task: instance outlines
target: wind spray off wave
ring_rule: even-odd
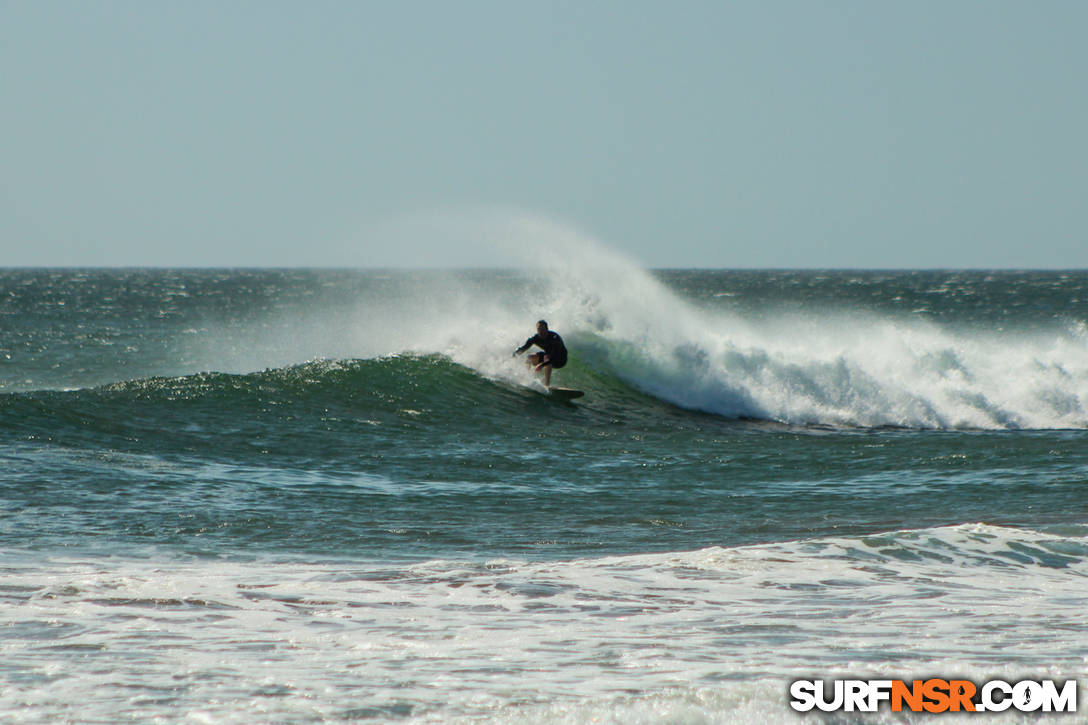
[[[732,304],[740,273],[687,279],[684,274],[651,274],[582,233],[544,219],[525,217],[507,226],[544,293],[535,298],[540,304],[521,313],[528,320],[537,309],[565,327],[583,363],[679,406],[732,417],[769,419],[791,424],[876,427],[1015,429],[1080,428],[1088,424],[1088,339],[1084,315],[1064,303],[1088,298],[1083,274],[1033,280],[1030,275],[922,275],[890,285],[888,275],[831,274],[818,278],[865,289],[845,303],[822,298],[803,282],[805,273],[779,278],[759,290],[744,280],[745,291],[760,300],[758,305]],[[932,299],[947,290],[952,276],[963,299],[1004,284],[1010,294],[1003,304],[1014,307],[1023,299],[1038,308],[1011,320],[992,314],[965,320],[957,308],[960,298]]]
[[[155,280],[132,270],[40,278],[13,271],[6,299],[13,335],[4,349],[14,362],[0,372],[0,392],[87,387],[146,377],[216,372],[243,373],[294,366],[314,360],[370,360],[397,355],[441,355],[487,379],[515,386],[530,385],[533,377],[511,353],[544,317],[566,340],[572,359],[553,382],[588,390],[587,402],[610,394],[612,380],[676,406],[724,416],[823,426],[1000,429],[1084,428],[1088,423],[1088,273],[649,272],[579,231],[534,215],[492,212],[427,225],[422,231],[441,240],[446,227],[497,250],[495,260],[517,268],[466,271],[406,270],[358,272],[170,272]],[[55,300],[91,292],[110,304],[79,311],[79,335],[48,327]]]
[[[1088,351],[1074,333],[1055,330],[1049,335],[993,331],[955,332],[927,320],[886,318],[858,312],[823,316],[818,320],[788,317],[756,320],[726,312],[689,311],[678,305],[676,313],[685,323],[633,337],[617,336],[611,328],[591,332],[583,344],[596,364],[609,367],[632,384],[678,405],[733,417],[765,418],[792,424],[942,428],[1079,428],[1088,422]]]

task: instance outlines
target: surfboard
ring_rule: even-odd
[[[568,400],[579,398],[585,395],[584,391],[563,387],[552,387],[548,388],[548,395],[555,397]]]

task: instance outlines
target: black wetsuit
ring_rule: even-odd
[[[528,339],[524,345],[518,349],[517,353],[523,352],[534,344],[543,349],[547,357],[547,362],[554,369],[562,368],[567,362],[567,351],[560,335],[550,330],[543,336],[538,334]]]

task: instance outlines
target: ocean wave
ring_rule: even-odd
[[[20,302],[23,317],[0,349],[9,358],[0,389],[25,392],[50,407],[44,388],[73,388],[123,380],[62,400],[153,398],[167,405],[213,399],[238,404],[240,412],[260,412],[291,401],[338,406],[337,398],[380,410],[389,401],[422,399],[421,405],[453,415],[508,405],[510,393],[539,385],[511,352],[544,316],[566,339],[573,363],[554,374],[553,383],[587,390],[582,410],[629,415],[678,407],[731,419],[755,419],[795,426],[985,430],[1088,428],[1088,340],[1083,299],[1088,299],[1088,277],[1078,274],[989,275],[983,274],[726,273],[654,274],[569,227],[530,217],[481,225],[527,255],[523,271],[432,271],[344,274],[262,272],[206,274],[194,272],[179,278],[147,271],[120,278],[103,273],[87,283],[96,295],[63,278],[8,280],[12,290],[40,286],[38,298],[72,300],[70,320],[31,300]],[[124,298],[125,304],[107,311],[86,300]],[[133,280],[144,293],[132,297]]]
[[[725,322],[692,339],[662,344],[650,337],[620,341],[594,332],[581,338],[587,359],[638,389],[679,406],[729,417],[771,420],[793,425],[824,425],[833,427],[996,430],[1085,428],[1088,422],[1088,350],[1070,340],[1058,338],[1041,345],[1031,339],[978,336],[963,338],[923,324],[860,321],[855,330],[840,337],[830,330],[807,331],[799,327],[776,340],[740,339]]]
[[[828,288],[817,294],[795,273],[762,276],[765,281],[775,278],[783,297],[756,306],[733,298],[725,276],[708,276],[687,288],[682,276],[656,275],[576,230],[538,218],[517,219],[519,231],[511,235],[526,252],[528,295],[508,297],[500,306],[487,290],[462,291],[455,315],[439,310],[426,321],[450,333],[438,347],[421,339],[413,350],[440,352],[486,376],[513,378],[504,360],[512,325],[545,315],[566,338],[574,356],[591,372],[674,405],[734,419],[770,420],[786,424],[861,428],[966,429],[1000,430],[1088,428],[1088,347],[1084,320],[1070,315],[1069,298],[1084,291],[1084,278],[1070,275],[1000,279],[990,275],[900,276],[826,275]],[[992,314],[1004,306],[1021,309],[1015,319]],[[890,302],[914,296],[922,307]]]
[[[1088,371],[1054,358],[1074,359],[1076,350],[1005,349],[1002,363],[985,357],[992,343],[961,341],[954,344],[934,332],[927,349],[917,346],[909,352],[888,328],[883,331],[886,346],[899,347],[898,354],[885,354],[879,365],[848,351],[827,357],[811,352],[738,345],[724,336],[708,333],[702,341],[681,342],[670,348],[667,340],[619,339],[602,331],[576,327],[567,339],[572,351],[570,365],[556,373],[552,382],[588,391],[577,405],[586,415],[679,424],[698,422],[705,413],[727,420],[768,422],[801,427],[1003,430],[1088,427],[1084,387]],[[543,397],[544,388],[521,361],[483,351],[452,350],[446,353],[407,353],[352,360],[323,360],[247,373],[206,372],[172,377],[148,377],[70,391],[45,390],[0,394],[5,428],[43,419],[80,428],[110,430],[127,426],[201,426],[223,417],[235,420],[304,417],[323,412],[366,418],[415,415],[420,425],[470,424],[474,417],[504,418],[509,414],[524,415],[524,406]]]

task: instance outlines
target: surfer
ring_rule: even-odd
[[[548,324],[544,319],[537,322],[537,333],[514,352],[514,356],[521,354],[534,345],[540,347],[544,352],[531,354],[528,359],[530,365],[534,366],[534,372],[544,372],[544,385],[550,388],[550,378],[552,370],[561,368],[567,363],[567,351],[560,335],[548,329]]]

